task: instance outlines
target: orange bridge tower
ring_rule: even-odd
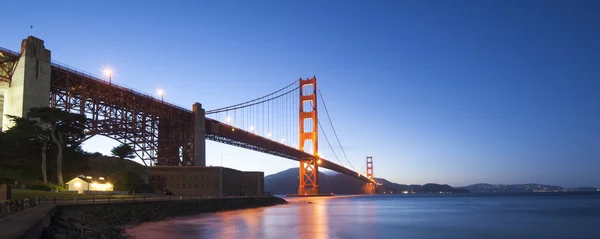
[[[299,120],[299,146],[301,151],[312,153],[315,157],[300,159],[299,176],[299,182],[298,195],[314,195],[319,194],[318,177],[318,166],[319,162],[318,139],[317,98],[317,83],[316,76],[312,78],[302,79],[299,80],[300,103]]]

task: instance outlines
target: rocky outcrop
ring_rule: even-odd
[[[148,202],[124,203],[118,203],[87,205],[62,205],[57,207],[52,217],[50,225],[45,229],[42,238],[125,238],[123,226],[139,224],[145,222],[163,220],[170,218],[181,216],[188,216],[201,213],[261,207],[283,204],[288,203],[284,200],[276,197],[257,197],[255,198],[229,198],[196,200]]]

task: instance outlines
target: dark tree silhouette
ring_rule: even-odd
[[[41,151],[41,170],[43,178],[43,183],[46,184],[48,183],[47,169],[47,153],[49,145],[50,135],[50,131],[44,127],[42,123],[36,120],[9,115],[7,115],[7,118],[14,122],[14,126],[9,129],[6,133],[7,137],[14,141],[21,142],[26,142],[26,143],[36,147]]]
[[[64,185],[62,169],[63,157],[63,151],[65,147],[72,147],[76,148],[84,137],[85,124],[87,120],[84,115],[76,114],[67,112],[60,109],[47,107],[35,107],[30,109],[29,113],[27,115],[29,119],[36,120],[43,130],[48,131],[51,139],[57,147],[57,166],[56,170],[59,185]]]
[[[126,144],[122,144],[113,148],[111,151],[112,154],[117,157],[124,160],[127,159],[131,159],[135,158],[135,153],[134,149],[130,146]]]

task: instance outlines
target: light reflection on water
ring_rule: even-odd
[[[568,196],[555,195],[545,196],[381,196],[305,198],[286,198],[290,203],[286,205],[264,208],[241,210],[209,214],[203,214],[191,217],[171,219],[167,221],[146,223],[126,231],[135,238],[316,238],[462,238],[600,238],[600,195]]]

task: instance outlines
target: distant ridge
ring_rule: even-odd
[[[558,186],[530,183],[532,184],[512,184],[508,185],[504,184],[495,184],[480,183],[457,188],[466,189],[473,193],[508,193],[531,192],[589,192],[600,191],[599,189],[592,187],[565,188]]]
[[[319,172],[318,176],[321,193],[348,194],[363,194],[363,190],[364,182],[350,176],[342,174],[327,175],[323,173]],[[378,193],[392,193],[396,194],[403,193],[464,193],[469,191],[463,189],[457,189],[447,185],[434,184],[416,185],[408,185],[393,183],[381,178],[376,178],[377,182],[383,184],[378,187]],[[298,182],[299,168],[291,168],[265,177],[265,191],[274,194],[279,194],[296,193],[298,189]]]

